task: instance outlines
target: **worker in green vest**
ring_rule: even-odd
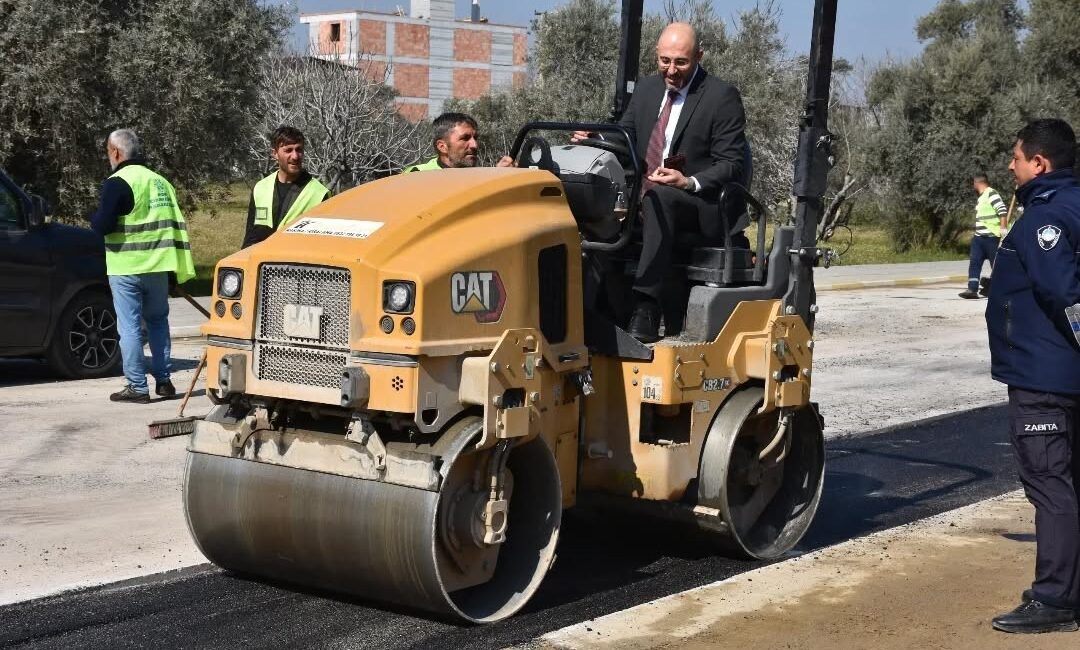
[[[986,174],[980,173],[973,176],[973,188],[979,196],[976,207],[975,233],[970,244],[970,258],[967,289],[959,294],[964,299],[975,299],[986,294],[986,288],[980,288],[981,271],[984,261],[988,261],[992,269],[1001,238],[1008,225],[1007,220],[1008,209],[997,191],[990,186]]]
[[[250,197],[246,230],[243,245],[245,247],[261,242],[271,235],[274,231],[282,229],[297,219],[300,215],[328,198],[330,190],[303,168],[305,139],[301,130],[288,126],[279,126],[271,135],[271,157],[277,162],[277,170],[259,181],[255,186]]]
[[[439,115],[433,122],[433,144],[436,156],[426,162],[413,165],[404,169],[403,173],[451,168],[463,168],[476,167],[479,163],[478,155],[479,145],[478,125],[474,118],[464,113],[450,112]],[[512,167],[513,162],[510,156],[504,156],[497,162],[496,167]]]
[[[148,341],[152,357],[150,372],[155,380],[156,395],[166,398],[175,397],[176,390],[171,381],[171,344],[168,320],[170,275],[180,284],[195,276],[186,224],[179,207],[175,190],[167,180],[146,166],[139,140],[132,130],[122,129],[112,132],[107,141],[106,152],[113,174],[103,183],[99,208],[91,217],[91,227],[105,238],[106,266],[116,315],[124,373],[127,383],[123,389],[110,395],[112,402],[148,403],[149,398],[141,323],[145,321]]]

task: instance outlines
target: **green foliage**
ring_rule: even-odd
[[[866,97],[878,121],[864,153],[866,165],[887,208],[888,224],[898,251],[929,243],[948,244],[970,228],[974,196],[971,186],[971,175],[984,170],[1007,197],[1012,182],[1007,170],[1013,138],[1026,121],[1040,115],[1061,114],[1064,103],[1060,89],[1024,75],[1020,35],[1024,20],[1016,0],[945,0],[918,22],[917,34],[927,42],[924,52],[910,62],[883,66],[870,78]]]
[[[188,199],[206,194],[208,183],[228,177],[247,151],[246,135],[256,97],[258,65],[265,54],[279,46],[290,21],[285,11],[254,0],[193,0],[182,4],[160,0],[57,0],[41,3],[0,0],[0,56],[6,64],[0,70],[0,163],[34,191],[47,197],[59,213],[71,217],[88,213],[96,203],[98,186],[108,172],[103,143],[111,129],[132,127],[142,138],[150,164],[176,184]]]
[[[1023,46],[1027,74],[1034,79],[1040,79],[1058,86],[1059,94],[1066,99],[1069,122],[1076,127],[1080,127],[1080,11],[1075,0],[1030,0],[1030,11],[1026,22],[1030,32]]]

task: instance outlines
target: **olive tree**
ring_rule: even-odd
[[[208,188],[232,175],[248,150],[246,138],[256,97],[260,60],[281,44],[291,16],[282,8],[253,0],[193,0],[182,4],[160,0],[54,0],[46,3],[0,0],[0,96],[0,163],[34,191],[47,197],[62,216],[84,216],[94,205],[101,180],[108,174],[103,142],[111,129],[132,127],[143,139],[150,164],[176,184],[188,200],[204,195]]]

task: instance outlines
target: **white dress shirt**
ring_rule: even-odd
[[[693,74],[690,79],[683,87],[676,91],[677,94],[673,101],[665,133],[665,140],[662,155],[663,160],[669,157],[674,134],[691,84],[700,72],[700,66],[696,66]],[[692,193],[699,191],[700,186],[694,177],[687,177],[691,184],[686,189]],[[665,89],[658,111],[658,117],[668,102],[669,92]]]

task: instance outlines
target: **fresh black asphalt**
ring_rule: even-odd
[[[661,522],[618,516],[588,516],[570,511],[564,519],[558,558],[543,586],[524,611],[503,622],[487,626],[466,626],[432,619],[423,615],[229,576],[212,567],[148,577],[135,584],[113,585],[0,607],[0,647],[39,648],[255,648],[259,647],[493,649],[524,642],[553,630],[744,572],[761,565],[715,555],[708,545]],[[1018,488],[1006,429],[1004,406],[993,406],[828,442],[825,492],[816,520],[798,550],[808,551],[937,514]]]

